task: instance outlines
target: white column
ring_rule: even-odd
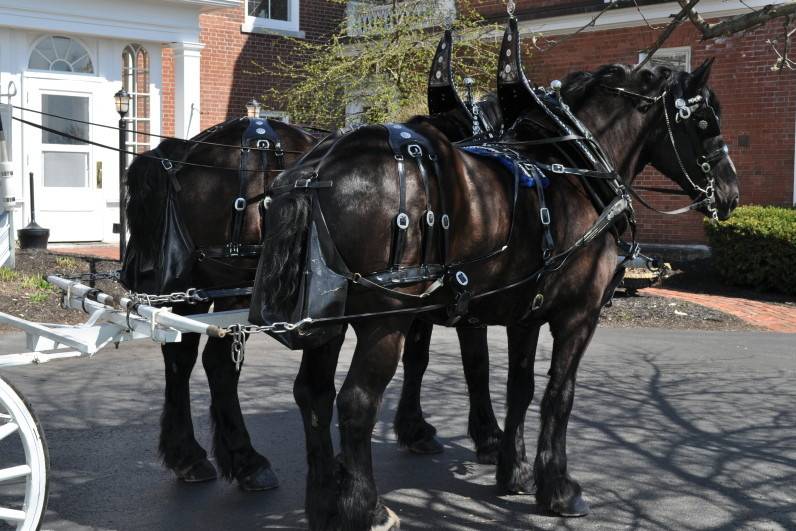
[[[182,42],[169,45],[173,50],[175,83],[174,87],[175,109],[175,136],[181,138],[188,138],[200,132],[200,115],[199,111],[201,78],[200,73],[201,51],[205,46],[200,43]]]

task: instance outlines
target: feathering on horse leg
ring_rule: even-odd
[[[489,378],[489,354],[486,328],[467,328],[462,327],[457,328],[462,360],[469,398],[470,408],[468,426],[468,433],[474,442],[477,456],[477,461],[482,464],[497,464],[499,448],[503,433],[499,426],[495,416],[491,400]]]
[[[207,375],[211,393],[211,415],[214,431],[214,454],[222,474],[228,480],[237,479],[242,489],[251,491],[268,490],[278,487],[278,481],[270,466],[270,462],[253,448],[242,414],[237,393],[239,374],[230,355],[232,338],[209,338],[203,353],[203,364]]]
[[[599,317],[599,308],[575,316],[569,316],[559,322],[551,321],[550,325],[554,340],[550,377],[541,406],[541,424],[534,470],[537,503],[562,516],[582,516],[589,513],[589,504],[583,499],[581,486],[569,475],[567,468],[566,439],[568,423],[574,401],[576,374],[579,363],[595,331]]]
[[[340,489],[338,505],[342,529],[359,531],[363,529],[378,528],[390,529],[397,524],[397,518],[379,499],[373,475],[371,438],[385,388],[395,373],[402,351],[406,332],[411,324],[411,318],[395,318],[359,322],[354,325],[357,335],[357,344],[351,366],[337,399],[341,447],[340,464]]]
[[[315,530],[336,529],[339,525],[337,514],[337,469],[330,429],[336,392],[334,381],[339,354],[345,335],[345,330],[339,337],[318,348],[304,351],[299,372],[294,383],[293,392],[294,398],[301,411],[304,427],[308,468],[305,507],[310,529]]]
[[[507,386],[507,409],[504,432],[501,444],[496,475],[499,489],[512,493],[530,493],[533,489],[533,475],[532,468],[526,459],[524,432],[525,417],[533,396],[534,388],[534,366],[536,350],[539,335],[540,323],[535,323],[528,327],[512,326],[507,327],[509,358],[509,368]]]
[[[412,325],[407,336],[402,359],[404,370],[404,380],[400,399],[394,422],[394,429],[400,445],[417,454],[437,454],[443,452],[443,447],[435,437],[436,429],[424,419],[423,413],[420,401],[422,380],[429,362],[429,350],[433,325],[418,319]]]
[[[189,380],[198,355],[199,334],[184,334],[182,343],[169,343],[161,347],[165,368],[165,399],[160,424],[159,452],[165,466],[173,470],[179,478],[187,482],[197,482],[215,479],[217,475],[214,467],[207,459],[207,453],[196,440],[191,415]]]

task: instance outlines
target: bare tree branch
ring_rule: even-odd
[[[675,30],[689,14],[693,13],[692,8],[701,0],[691,0],[687,2],[684,0],[680,4],[685,4],[680,12],[675,16],[653,45],[645,51],[646,57],[637,65],[636,70],[641,69],[652,57],[657,50],[665,43]]]
[[[691,8],[687,8],[688,3],[684,0],[677,1],[687,11],[688,17],[701,33],[703,40],[712,39],[723,36],[727,36],[759,26],[773,19],[796,14],[796,1],[778,5],[768,5],[758,10],[749,13],[728,18],[714,24],[707,23],[700,15]]]

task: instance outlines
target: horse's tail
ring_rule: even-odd
[[[159,252],[158,246],[160,239],[156,235],[160,233],[160,229],[166,205],[168,180],[159,157],[155,152],[149,151],[135,158],[127,171],[127,191],[125,209],[131,237],[136,239],[138,246],[144,245],[140,250],[152,257]],[[166,142],[162,143],[157,153],[168,152],[164,150]]]
[[[268,309],[268,313],[287,317],[294,306],[294,299],[299,286],[303,269],[306,240],[311,214],[311,200],[309,194],[298,192],[291,192],[275,198],[266,214],[266,232],[255,287],[256,293],[254,297],[261,296],[261,304],[252,304],[252,322],[260,321],[260,315],[253,315],[260,312],[263,307]]]

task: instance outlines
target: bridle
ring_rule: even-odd
[[[673,125],[666,103],[669,93],[666,89],[659,95],[654,97],[641,94],[619,87],[613,87],[606,85],[600,85],[603,89],[614,94],[643,102],[636,107],[640,112],[645,113],[660,102],[662,105],[668,137],[683,176],[692,189],[688,194],[697,196],[695,202],[685,207],[671,211],[661,211],[654,208],[636,193],[632,187],[628,186],[631,192],[644,206],[662,214],[675,215],[698,209],[704,206],[713,220],[718,221],[718,211],[716,207],[715,181],[714,168],[718,162],[729,155],[726,144],[711,152],[697,157],[696,162],[706,177],[704,187],[697,184],[688,172],[676,143]],[[703,108],[716,117],[715,111],[700,94],[687,101],[681,98],[675,99],[674,105],[677,110],[675,117],[675,124],[685,123],[698,113]],[[696,126],[703,130],[708,130],[710,123],[703,117]]]

